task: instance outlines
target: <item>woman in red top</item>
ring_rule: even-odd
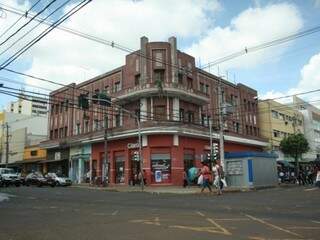
[[[203,167],[201,169],[201,174],[203,177],[203,182],[201,192],[203,192],[206,187],[210,190],[211,193],[212,191],[212,190],[210,186],[211,173],[209,167],[204,163],[203,162]]]

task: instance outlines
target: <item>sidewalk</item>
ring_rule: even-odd
[[[196,186],[186,187],[186,188],[175,186],[145,186],[144,188],[144,192],[155,194],[198,194],[201,192],[201,188]],[[142,191],[140,186],[116,186],[106,187],[90,186],[87,184],[75,184],[70,187],[79,188],[81,188],[97,190],[105,191],[120,192],[140,192]],[[232,192],[245,192],[257,190],[254,188],[241,188],[227,187],[222,191],[227,193]],[[215,188],[212,188],[214,194],[217,192]],[[208,193],[208,189],[205,189],[204,193]]]

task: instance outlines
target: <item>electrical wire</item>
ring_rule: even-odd
[[[75,6],[60,18],[56,21],[49,27],[45,30],[33,40],[29,42],[26,46],[22,48],[12,56],[4,62],[2,63],[0,67],[0,71],[4,68],[6,67],[19,57],[19,56],[25,52],[35,44],[38,42],[45,36],[53,30],[59,25],[69,18],[93,0],[84,0]]]
[[[0,56],[7,52],[8,51],[14,46],[21,40],[28,35],[35,29],[39,26],[40,26],[42,22],[41,21],[33,27],[19,38],[15,41],[9,46],[4,50],[1,53],[0,51]],[[44,18],[43,17],[43,21],[44,21],[50,17],[61,9],[68,4],[71,0],[68,0],[62,4],[48,15]]]
[[[26,23],[24,24],[8,37],[3,41],[0,43],[0,47],[1,46],[11,39],[14,36],[24,28],[38,16],[41,14],[47,9],[55,2],[57,1],[55,0],[53,0],[48,4],[41,10],[35,15]]]
[[[2,37],[16,25],[22,18],[27,17],[29,12],[40,3],[41,0],[39,0],[31,6],[25,13],[25,14],[22,15],[11,25],[0,35],[0,39]]]

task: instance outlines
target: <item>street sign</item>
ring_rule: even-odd
[[[127,146],[128,149],[134,149],[139,148],[139,143],[128,143]]]

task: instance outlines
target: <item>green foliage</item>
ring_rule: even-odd
[[[283,152],[283,153],[288,155],[294,158],[295,159],[296,167],[296,176],[299,176],[299,158],[302,154],[307,152],[309,150],[309,146],[308,142],[304,136],[303,134],[299,133],[298,134],[294,134],[287,137],[283,139],[280,143],[280,148]]]

